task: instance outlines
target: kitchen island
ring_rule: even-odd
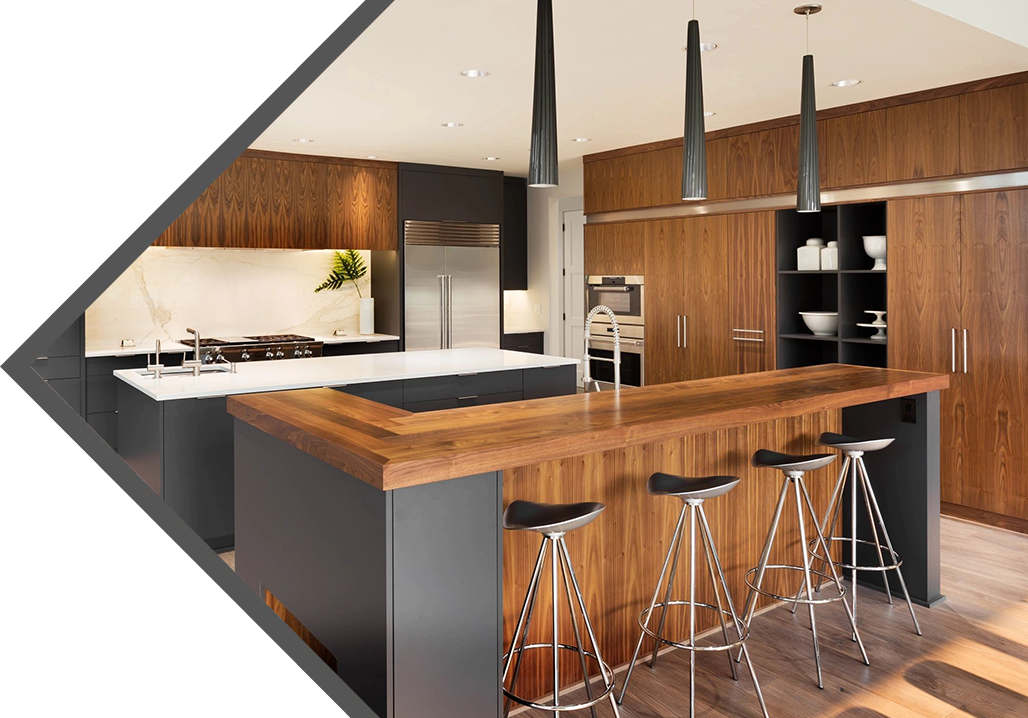
[[[225,365],[209,365],[200,376],[169,373],[159,378],[142,369],[124,369],[113,372],[117,382],[117,443],[119,456],[192,528],[215,550],[227,549],[234,544],[234,506],[233,419],[226,411],[226,398],[258,392],[273,392],[325,386],[327,391],[371,398],[381,404],[412,412],[463,406],[474,406],[575,393],[577,359],[482,348],[444,350],[293,359],[237,364],[233,372]]]
[[[914,600],[927,606],[939,600],[939,392],[948,386],[947,376],[841,365],[825,365],[624,390],[417,414],[323,389],[232,397],[227,410],[235,417],[237,538],[236,568],[240,576],[272,605],[289,612],[349,686],[381,717],[500,716],[500,660],[539,550],[537,536],[500,531],[502,506],[515,499],[557,502],[598,500],[609,506],[598,520],[567,538],[606,660],[614,666],[628,661],[637,636],[636,615],[648,602],[678,510],[674,501],[646,496],[645,481],[652,472],[738,475],[743,483],[728,497],[710,502],[708,512],[734,595],[744,601],[743,573],[756,563],[781,481],[779,474],[750,468],[749,457],[758,447],[808,454],[822,430],[895,437],[892,449],[866,458]],[[816,505],[823,509],[838,465],[811,474],[807,481]],[[547,691],[543,669],[526,660],[521,676],[526,696]],[[771,560],[798,547],[795,527],[785,522]],[[669,615],[670,631],[681,626]]]

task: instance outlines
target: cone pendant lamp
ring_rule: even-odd
[[[701,47],[698,21],[694,18],[688,22],[687,41],[685,119],[683,147],[682,200],[701,200],[707,198],[708,190],[705,144],[705,130],[701,62]]]
[[[538,0],[536,34],[534,90],[530,159],[528,183],[530,187],[553,187],[558,185],[556,110],[552,4],[552,0]]]
[[[802,59],[802,75],[797,184],[797,212],[819,212],[821,208],[818,146],[813,56],[809,52],[809,16],[821,11],[821,4],[806,4],[794,9],[794,13],[805,16],[807,25],[807,52]]]

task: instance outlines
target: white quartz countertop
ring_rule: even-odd
[[[85,352],[85,358],[104,357],[135,356],[154,353],[155,349],[154,341],[143,342],[133,347],[123,347],[118,344],[92,343],[87,341]],[[385,334],[374,334],[364,335],[356,334],[343,336],[327,335],[316,335],[304,334],[324,344],[369,343],[400,340],[398,336]],[[192,347],[176,342],[168,340],[162,342],[161,353],[184,353],[193,351]]]
[[[465,348],[461,349],[437,350],[267,361],[237,364],[237,373],[209,373],[196,377],[189,375],[166,376],[156,379],[142,375],[140,369],[124,369],[113,372],[117,378],[158,401],[309,388],[340,386],[351,384],[536,368],[579,364],[577,359],[487,348]]]

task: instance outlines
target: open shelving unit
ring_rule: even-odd
[[[870,323],[875,318],[865,310],[887,311],[887,271],[873,270],[874,261],[863,251],[863,235],[886,235],[886,202],[825,206],[819,213],[800,213],[794,210],[779,210],[776,214],[777,312],[777,346],[778,368],[786,368],[836,362],[879,367],[887,367],[887,341],[870,339],[875,330],[857,326],[858,323]],[[839,270],[797,271],[796,250],[810,238],[837,241],[839,250]],[[804,324],[799,311],[837,311],[839,315],[839,335],[831,337],[815,336]]]

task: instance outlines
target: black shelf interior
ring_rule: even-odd
[[[777,211],[778,359],[778,368],[784,368],[834,362],[883,367],[887,365],[887,342],[869,339],[876,330],[855,325],[874,321],[875,316],[865,310],[887,311],[887,271],[872,271],[873,261],[863,250],[863,236],[886,234],[886,202],[825,206],[820,213],[799,213],[794,210]],[[839,270],[801,271],[796,270],[796,250],[814,237],[839,243]],[[813,335],[802,321],[799,311],[837,311],[840,316],[838,337],[821,337]]]

